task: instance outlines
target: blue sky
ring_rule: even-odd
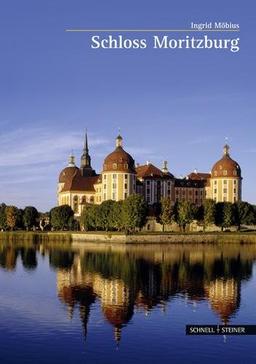
[[[115,137],[120,126],[125,146],[139,164],[149,160],[158,166],[168,159],[170,171],[177,176],[185,175],[195,169],[208,172],[221,155],[226,135],[229,139],[232,155],[241,165],[243,176],[243,199],[256,204],[255,182],[256,178],[255,164],[256,150],[255,40],[256,6],[252,2],[214,0],[136,1],[37,0],[2,0],[1,4],[0,23],[1,66],[0,71],[0,201],[19,206],[33,205],[44,212],[56,204],[56,191],[59,172],[66,164],[68,155],[73,148],[78,164],[83,143],[84,129],[88,128],[92,165],[100,172],[104,156],[113,150]],[[90,34],[64,32],[69,28],[189,28],[191,22],[226,21],[240,24],[240,52],[234,53],[224,50],[156,50],[149,48],[145,50],[90,50]],[[123,34],[129,38],[146,36],[139,34]],[[226,33],[224,37],[236,37],[239,35]],[[174,37],[181,37],[185,34],[174,33]]]

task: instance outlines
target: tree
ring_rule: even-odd
[[[104,229],[102,230],[108,231],[112,229],[113,229],[114,222],[113,219],[114,215],[113,214],[114,206],[116,203],[116,202],[112,200],[108,200],[101,203],[100,207],[99,215],[100,219],[100,226]]]
[[[23,222],[26,229],[28,230],[35,226],[37,224],[37,220],[39,215],[37,210],[35,207],[31,206],[26,206],[23,213]]]
[[[119,231],[123,229],[123,222],[122,215],[123,201],[117,201],[113,206],[112,213],[112,217],[111,215],[112,221],[112,226],[114,229]]]
[[[0,228],[1,230],[5,230],[7,229],[6,212],[6,204],[2,203],[0,206]]]
[[[184,232],[185,232],[187,224],[189,224],[193,221],[195,214],[195,209],[193,204],[189,201],[180,201],[176,203],[175,210],[175,220],[183,231]]]
[[[73,211],[69,205],[64,205],[56,207],[55,207],[50,210],[50,223],[53,228],[57,230],[61,230],[68,229],[70,225],[70,219],[74,217],[74,213]]]
[[[10,230],[14,230],[17,225],[17,224],[19,220],[20,213],[18,208],[14,206],[7,206],[5,209],[6,218],[6,222],[7,226]]]
[[[210,199],[206,199],[203,204],[203,222],[204,230],[210,225],[215,223],[216,205],[215,201]]]
[[[241,202],[236,202],[234,205],[234,222],[240,232],[241,226],[242,225],[253,225],[255,222],[255,218],[254,207],[250,204],[247,202],[239,201]]]
[[[122,216],[123,228],[124,228],[126,232],[134,232],[136,228],[140,228],[143,227],[146,221],[147,210],[147,206],[144,199],[141,195],[137,194],[133,194],[123,201],[122,210]]]
[[[101,225],[101,205],[98,205],[86,204],[83,210],[81,218],[81,223],[84,229],[84,230],[88,231],[89,230],[97,230],[102,228]]]
[[[173,217],[174,212],[170,198],[166,197],[161,199],[161,205],[160,222],[162,223],[163,227],[163,232],[165,228],[165,225],[171,224]]]
[[[224,228],[227,228],[232,226],[234,222],[234,209],[232,203],[228,202],[220,202],[216,204],[215,224],[220,227],[221,227],[222,232]]]

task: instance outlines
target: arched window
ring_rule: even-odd
[[[74,196],[73,201],[73,207],[74,213],[78,213],[78,196]]]

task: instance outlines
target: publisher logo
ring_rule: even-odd
[[[186,335],[256,335],[256,325],[186,325]]]

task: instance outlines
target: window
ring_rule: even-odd
[[[116,189],[117,186],[116,183],[113,183],[112,188],[115,189]]]
[[[217,181],[215,179],[214,181],[214,185],[217,185]]]
[[[217,194],[217,189],[214,189],[214,194]]]
[[[227,184],[227,180],[225,180],[222,182],[226,185]]]
[[[233,182],[235,186],[237,183],[237,181],[235,180]]]
[[[124,199],[128,198],[127,197],[127,192],[125,192],[124,195]]]
[[[198,195],[198,191],[196,189],[195,193],[196,197]]]
[[[234,189],[234,193],[235,195],[237,191],[235,187]]]
[[[106,193],[104,193],[104,200],[106,200]]]
[[[126,162],[124,165],[125,170],[126,169],[128,169],[128,164]]]
[[[128,179],[128,175],[126,173],[125,175],[125,179],[127,180]]]
[[[150,192],[150,188],[147,188],[147,193],[149,196]]]
[[[75,213],[79,212],[78,211],[78,196],[74,196],[73,200],[74,212]]]
[[[150,185],[150,181],[148,179],[146,183],[148,184],[146,185]]]
[[[117,177],[116,173],[115,175],[114,173],[112,176],[113,179],[116,179]]]
[[[125,183],[124,186],[125,189],[127,189],[127,183]]]
[[[104,186],[103,186],[106,191],[106,189],[107,185],[105,183]]]
[[[227,192],[227,188],[224,188],[223,191],[224,194],[228,193]]]
[[[115,200],[116,198],[116,193],[114,191],[112,194],[112,199]]]
[[[104,173],[104,180],[106,180],[106,176],[107,177]]]
[[[117,169],[117,163],[113,163],[113,169]]]

